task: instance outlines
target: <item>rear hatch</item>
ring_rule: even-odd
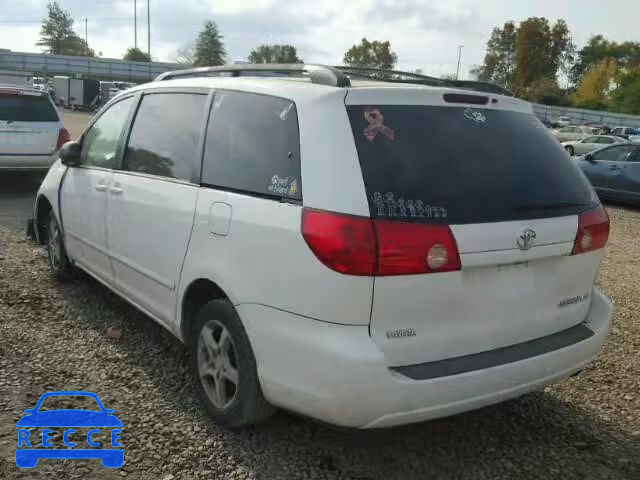
[[[378,271],[375,280],[370,329],[371,336],[384,353],[389,365],[407,365],[466,355],[520,343],[567,329],[583,321],[590,306],[590,294],[601,261],[603,240],[587,253],[572,255],[580,220],[595,219],[608,227],[608,220],[588,182],[540,121],[532,115],[529,104],[515,99],[422,89],[353,89],[347,96],[346,103],[378,242]]]
[[[27,91],[16,89],[0,88],[0,155],[43,155],[53,153],[56,149],[59,132],[61,126],[57,111],[46,93]]]

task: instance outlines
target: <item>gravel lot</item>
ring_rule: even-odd
[[[186,479],[197,478],[274,479],[473,479],[553,478],[572,479],[640,479],[640,334],[638,285],[640,278],[640,211],[611,207],[612,235],[599,283],[616,303],[614,327],[603,353],[584,373],[555,387],[503,404],[459,416],[391,430],[368,432],[334,430],[282,412],[264,426],[239,432],[225,431],[207,419],[196,404],[187,372],[186,352],[174,338],[96,283],[88,280],[62,285],[49,279],[43,250],[23,238],[22,232],[0,226],[0,445],[0,478],[85,478]],[[41,460],[36,469],[19,471],[12,460],[17,437],[15,423],[44,391],[68,389],[96,391],[108,409],[113,407],[124,424],[122,439],[125,450],[125,465],[120,469],[104,469],[97,460],[71,461]],[[109,326],[121,327],[124,335],[118,340],[104,336]]]

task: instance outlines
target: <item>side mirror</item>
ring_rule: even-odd
[[[585,160],[591,163],[596,163],[596,161],[593,156],[592,154],[586,154],[584,158]]]
[[[74,141],[69,141],[64,144],[61,148],[59,152],[59,156],[61,160],[62,164],[67,166],[72,167],[80,165],[81,145]]]

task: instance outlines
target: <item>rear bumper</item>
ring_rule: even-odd
[[[333,424],[358,428],[380,428],[422,421],[451,415],[507,400],[538,389],[567,377],[583,369],[600,350],[607,336],[612,310],[611,302],[601,293],[594,289],[590,311],[582,325],[594,334],[577,336],[575,343],[524,359],[458,374],[416,381],[388,367],[382,353],[370,338],[367,327],[328,324],[258,305],[241,305],[237,307],[255,352],[261,384],[266,398],[274,404]]]
[[[0,171],[22,171],[37,170],[39,171],[46,170],[56,161],[56,154],[49,154],[47,155],[0,155]]]

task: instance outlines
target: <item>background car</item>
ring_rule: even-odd
[[[576,155],[584,155],[586,154],[602,148],[606,145],[610,145],[620,143],[627,143],[628,141],[621,137],[602,135],[594,135],[579,141],[571,141],[562,143],[563,146],[571,156]]]
[[[561,116],[559,117],[558,117],[555,123],[560,127],[570,126],[572,122],[571,121],[570,117],[566,116]]]
[[[577,158],[577,163],[594,187],[601,198],[621,201],[640,205],[640,143],[629,143],[620,145],[613,145]]]
[[[582,126],[566,126],[552,131],[552,135],[560,142],[571,141],[578,141],[593,135],[594,131],[590,127]]]
[[[48,93],[32,87],[26,87],[15,85],[0,85],[0,170],[40,171],[45,172],[56,159],[55,153],[66,142],[70,140],[70,134],[64,127],[57,110]]]
[[[632,127],[616,127],[611,130],[610,134],[622,137],[629,140],[631,136],[640,136],[640,128]]]

